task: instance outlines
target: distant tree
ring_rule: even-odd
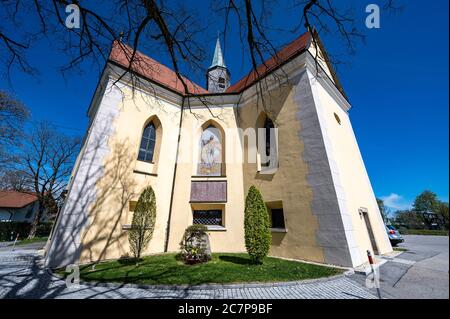
[[[388,219],[388,215],[387,210],[385,206],[384,201],[382,199],[376,198],[377,202],[380,212],[380,213],[382,217],[384,222],[386,223]]]
[[[79,149],[80,141],[78,138],[65,135],[56,131],[48,123],[40,123],[28,134],[24,140],[23,146],[18,151],[17,161],[15,164],[15,169],[23,174],[23,178],[29,183],[28,189],[34,192],[38,198],[39,207],[33,221],[28,238],[33,238],[44,212],[52,214],[56,213],[57,208],[55,198],[58,198],[61,192],[65,190]]]
[[[426,225],[424,218],[422,214],[413,210],[406,210],[402,211],[397,211],[395,217],[396,215],[395,221],[397,225],[404,226],[410,229],[423,229],[427,226]]]
[[[130,248],[135,258],[139,261],[142,253],[147,246],[151,239],[154,231],[156,216],[156,200],[154,192],[151,186],[148,186],[140,196],[136,205],[132,220],[131,229],[129,232],[129,240]]]
[[[0,169],[6,170],[5,165],[13,161],[14,157],[14,152],[11,151],[11,147],[15,146],[21,139],[24,136],[23,131],[23,125],[29,116],[29,112],[26,106],[4,91],[0,90]]]
[[[448,231],[449,227],[449,203],[440,201],[438,206],[438,210],[436,212],[438,218],[442,224],[443,228],[447,229]]]
[[[255,186],[251,186],[246,197],[244,218],[245,238],[245,243],[247,251],[251,259],[254,263],[261,264],[263,260],[267,255],[269,251],[271,242],[271,235],[268,211],[261,194]]]
[[[12,168],[4,171],[0,175],[0,189],[4,189],[13,190],[21,192],[27,192],[32,191],[32,184],[30,179],[27,173],[23,171]]]
[[[426,190],[417,196],[414,202],[413,207],[415,211],[422,212],[436,212],[439,208],[439,201],[436,194],[434,192],[427,190]]]

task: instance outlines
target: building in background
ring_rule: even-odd
[[[11,190],[0,190],[0,222],[5,222],[9,221],[18,222],[32,222],[37,211],[38,207],[38,199],[36,195],[31,193],[20,192]]]

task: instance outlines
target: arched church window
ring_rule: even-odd
[[[141,140],[138,157],[138,160],[148,162],[153,162],[153,158],[156,141],[156,130],[155,126],[153,122],[150,122],[144,129]]]
[[[222,176],[223,153],[222,140],[223,139],[221,131],[217,128],[212,125],[210,125],[204,129],[201,135],[200,142],[200,149],[199,160],[197,170],[197,174],[203,176]]]
[[[268,159],[270,159],[266,162],[261,164],[263,165],[261,166],[270,166],[271,153],[271,149],[274,147],[271,148],[271,142],[276,142],[271,140],[273,134],[271,134],[271,130],[275,127],[273,122],[270,118],[266,117],[264,124],[265,134],[265,154]]]

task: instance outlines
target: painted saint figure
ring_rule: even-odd
[[[201,175],[220,176],[221,174],[222,151],[222,147],[220,139],[220,133],[218,129],[210,125],[202,134],[201,138],[200,161],[198,168],[198,174]]]

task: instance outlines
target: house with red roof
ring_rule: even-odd
[[[281,49],[240,79],[234,79],[225,62],[219,39],[215,44],[212,62],[207,69],[205,87],[118,40],[113,43],[110,55],[88,110],[89,126],[70,181],[67,197],[58,218],[46,255],[46,264],[53,268],[75,263],[87,263],[130,256],[128,233],[138,197],[150,185],[155,192],[157,211],[154,233],[145,253],[177,252],[185,230],[189,225],[200,224],[207,226],[212,252],[245,252],[244,215],[246,195],[252,184],[259,189],[267,206],[271,226],[272,240],[269,255],[356,268],[365,262],[367,250],[375,254],[384,254],[392,251],[365,166],[350,121],[351,105],[329,61],[324,46],[315,32],[306,32]]]
[[[22,192],[11,190],[0,190],[0,222],[7,222],[11,221],[18,222],[29,222],[31,223],[33,219],[38,208],[38,199],[36,195],[31,193],[26,192]]]

